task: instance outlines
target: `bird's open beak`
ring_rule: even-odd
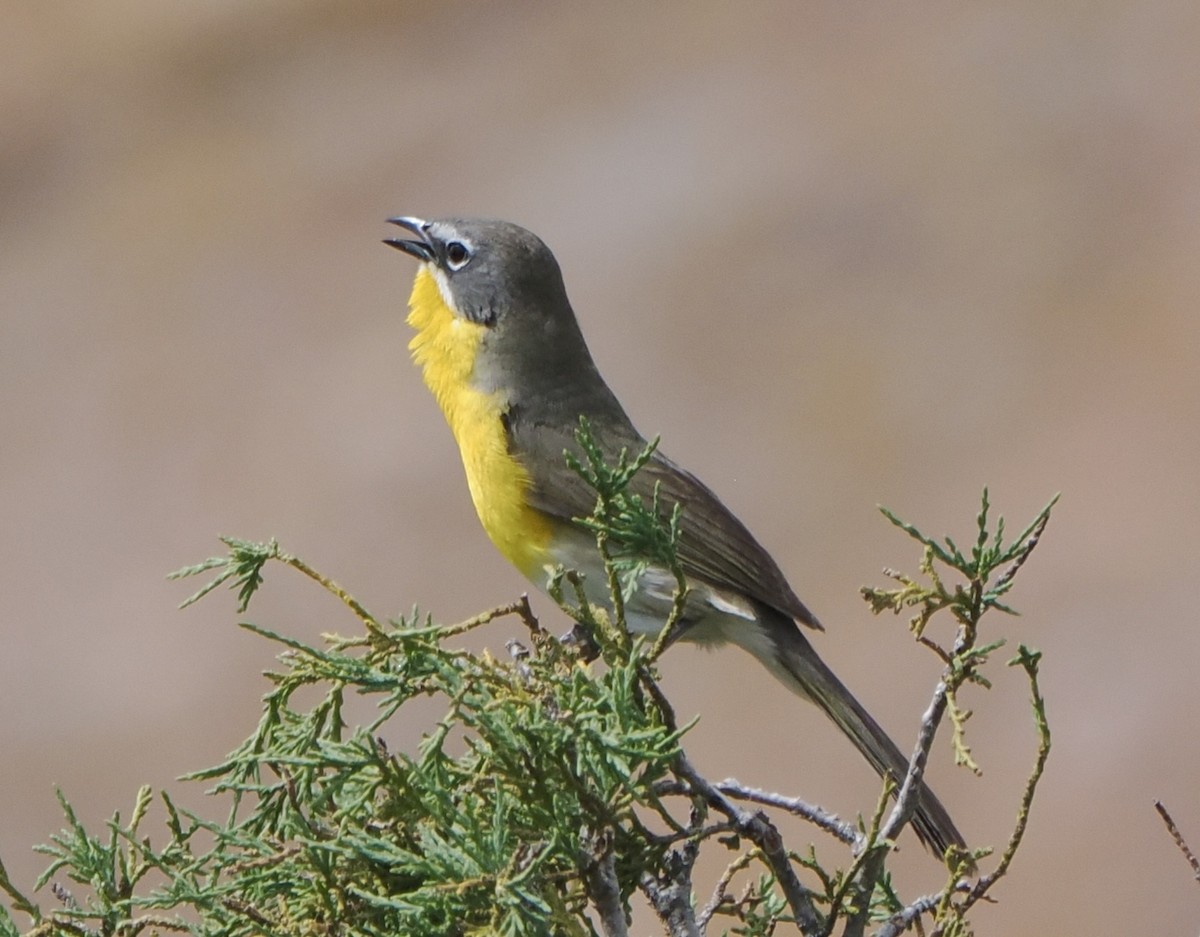
[[[402,227],[416,235],[420,240],[410,240],[398,238],[385,238],[383,242],[424,262],[431,262],[435,257],[431,239],[427,231],[428,223],[420,218],[408,216],[400,216],[387,219],[388,223]]]

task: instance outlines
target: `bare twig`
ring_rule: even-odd
[[[378,621],[349,593],[333,580],[313,568],[297,556],[279,551],[276,558],[294,568],[315,581],[345,604],[363,623],[369,632],[377,632],[381,631]]]
[[[330,839],[333,835],[327,830],[322,828],[311,820],[306,813],[293,776],[285,766],[270,762],[269,767],[283,780],[288,800],[294,813],[305,825],[314,836],[319,839]]]
[[[697,917],[697,923],[702,934],[706,932],[712,917],[725,900],[728,888],[736,874],[746,868],[754,859],[758,857],[757,850],[751,850],[738,856],[734,861],[730,863],[720,877],[708,902],[701,910]]]
[[[529,627],[530,631],[536,634],[540,631],[540,626],[533,614],[526,593],[519,598],[510,603],[496,607],[480,614],[474,616],[454,625],[442,626],[437,629],[439,635],[447,637],[466,632],[499,618],[515,614]]]
[[[545,633],[531,607],[527,593],[523,593],[512,605],[513,610],[521,619],[535,639]]]
[[[916,744],[910,758],[907,772],[896,795],[896,802],[880,832],[882,839],[895,840],[903,828],[911,819],[915,812],[919,801],[924,769],[938,728],[946,710],[948,699],[948,684],[943,679],[938,684],[920,723]]]
[[[856,848],[861,845],[862,836],[853,825],[842,820],[835,814],[800,799],[748,786],[733,777],[711,784],[717,790],[731,798],[777,808],[812,823],[844,843]],[[656,794],[660,796],[676,794],[687,795],[695,793],[687,784],[676,779],[667,779],[657,783],[654,788]]]
[[[1167,809],[1161,801],[1155,800],[1154,805],[1176,845],[1187,860],[1192,868],[1195,879],[1200,883],[1200,862],[1190,848]]]
[[[915,900],[903,909],[890,917],[879,930],[875,932],[874,937],[895,937],[905,931],[924,914],[931,912],[938,906],[942,899],[942,893],[938,893],[924,896]],[[959,882],[953,890],[964,891],[970,886],[965,882]]]
[[[79,904],[69,889],[57,881],[52,881],[50,886],[51,892],[68,910],[75,911],[80,911],[81,909]]]
[[[190,928],[188,924],[183,921],[160,915],[147,915],[120,923],[116,929],[117,934],[135,937],[148,926],[156,930],[165,930],[186,933]]]
[[[42,919],[40,923],[26,933],[25,937],[59,937],[63,934],[70,934],[76,937],[93,937],[93,932],[86,926],[62,915],[55,913]]]
[[[1005,589],[1028,559],[1038,544],[1050,518],[1050,509],[1058,502],[1057,494],[1050,502],[1028,532],[1024,540],[1024,545],[1012,563],[999,578],[992,589],[993,593],[999,593]],[[1019,537],[1017,542],[1021,542]]]
[[[778,830],[762,811],[749,811],[740,807],[716,787],[701,776],[681,753],[676,762],[676,773],[700,796],[711,806],[731,819],[736,825],[739,833],[745,836],[758,846],[777,881],[802,933],[808,937],[822,933],[823,923],[814,903],[811,891],[799,880]]]
[[[1041,654],[1029,651],[1023,644],[1020,648],[1021,655],[1010,663],[1023,665],[1029,679],[1035,722],[1039,736],[1039,747],[1034,766],[1026,783],[1018,809],[1018,818],[1008,843],[995,869],[978,880],[964,903],[964,910],[983,897],[995,882],[1005,875],[1023,838],[1027,826],[1029,812],[1051,748],[1051,736],[1045,713],[1045,702],[1040,691],[1037,668]]]
[[[911,819],[918,804],[924,767],[935,736],[947,706],[948,681],[944,678],[938,684],[920,723],[917,741],[904,779],[897,793],[895,805],[862,860],[855,888],[855,912],[847,924],[844,937],[860,937],[864,934],[869,914],[872,894],[883,872],[889,845]],[[964,635],[960,634],[955,651],[956,655],[963,650]]]
[[[1004,877],[1022,841],[1027,826],[1029,814],[1038,784],[1044,772],[1051,746],[1051,736],[1045,712],[1045,701],[1041,694],[1038,679],[1038,666],[1041,653],[1020,645],[1018,656],[1009,662],[1009,666],[1022,666],[1029,680],[1035,724],[1039,737],[1039,747],[1033,768],[1027,780],[1018,808],[1017,820],[1008,842],[995,869],[989,873],[981,876],[969,890],[962,902],[955,906],[951,906],[952,890],[944,892],[937,912],[939,924],[930,937],[938,937],[945,932],[946,912],[959,921],[972,906],[985,897],[994,884]]]
[[[738,836],[739,832],[737,825],[727,819],[720,822],[687,828],[679,827],[664,836],[655,837],[662,844],[672,844],[687,840],[694,840],[698,842],[703,842],[716,837]]]
[[[408,628],[399,633],[384,630],[377,625],[367,624],[367,635],[347,638],[336,634],[324,634],[336,652],[358,647],[395,646],[399,641],[410,640],[425,635],[431,635],[443,638],[467,632],[504,616],[517,615],[535,638],[541,637],[544,633],[530,605],[527,594],[522,594],[519,598],[509,603],[495,607],[458,623],[449,625],[433,625],[422,628]],[[349,604],[355,601],[347,595],[344,600]],[[320,577],[320,573],[313,573],[314,578]],[[317,580],[325,583],[324,576]],[[333,584],[334,589],[340,588]]]
[[[235,897],[230,896],[221,899],[221,904],[232,912],[245,916],[256,924],[270,931],[274,931],[277,924],[260,911],[251,903]]]
[[[276,844],[279,851],[250,860],[232,863],[229,867],[229,871],[235,874],[240,874],[245,872],[270,867],[282,863],[299,854],[302,850],[300,845],[294,843],[286,846]]]

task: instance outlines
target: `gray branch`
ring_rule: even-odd
[[[896,797],[895,805],[880,832],[881,839],[895,840],[905,826],[912,818],[918,805],[924,769],[936,734],[947,705],[947,686],[944,680],[938,683],[929,706],[922,717],[917,740],[905,777]]]
[[[941,893],[925,896],[916,900],[899,912],[891,916],[879,930],[875,932],[874,937],[896,937],[907,929],[924,914],[936,908],[942,897]]]
[[[729,797],[783,810],[808,821],[843,842],[857,849],[861,847],[863,838],[855,826],[842,820],[835,814],[800,799],[748,786],[732,777],[721,781],[712,783],[712,787]],[[659,781],[653,790],[660,796],[675,794],[689,795],[696,792],[686,784],[674,779]]]
[[[639,884],[666,927],[669,937],[702,937],[692,904],[692,870],[699,851],[699,841],[689,840],[669,851],[666,858],[667,867],[661,880],[648,872],[643,874]]]
[[[588,895],[596,908],[606,937],[628,937],[628,923],[621,896],[611,836],[603,834],[590,834],[586,837],[581,866],[584,873]]]
[[[799,880],[779,832],[766,815],[760,811],[749,811],[740,807],[714,785],[701,777],[684,755],[679,755],[676,771],[698,795],[703,797],[708,804],[731,819],[740,834],[745,836],[758,846],[770,866],[801,931],[807,937],[813,937],[823,932],[823,923],[813,901],[812,892]]]
[[[946,709],[948,687],[944,679],[937,684],[930,703],[921,720],[917,741],[906,775],[896,797],[896,802],[889,816],[880,829],[876,845],[863,861],[855,888],[857,893],[856,912],[847,923],[843,937],[863,937],[869,915],[871,895],[882,874],[888,849],[883,845],[895,839],[903,828],[911,819],[917,807],[924,767],[938,727]]]

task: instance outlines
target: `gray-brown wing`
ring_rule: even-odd
[[[702,482],[657,451],[631,482],[630,489],[649,502],[658,483],[661,503],[669,510],[674,503],[682,505],[679,554],[685,573],[717,587],[739,592],[811,627],[822,627],[793,591],[775,562],[744,526]],[[595,492],[565,465],[564,450],[580,453],[572,433],[527,419],[518,410],[509,414],[509,430],[515,452],[522,453],[532,478],[531,503],[536,509],[565,520],[590,514],[595,504]],[[603,423],[593,419],[591,431],[611,463],[623,447],[633,456],[644,448],[647,442],[624,420]]]

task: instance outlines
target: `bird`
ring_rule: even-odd
[[[580,451],[576,431],[583,417],[595,442],[608,457],[644,451],[647,443],[597,369],[571,305],[558,261],[543,241],[527,229],[503,220],[399,216],[387,219],[411,235],[383,242],[418,260],[406,321],[415,330],[408,347],[456,440],[479,521],[499,552],[543,592],[557,571],[579,570],[588,602],[603,606],[612,604],[594,535],[575,521],[592,513],[597,493],[568,464],[563,453]],[[650,504],[657,489],[661,503],[680,505],[677,557],[689,587],[676,630],[677,639],[705,646],[734,645],[747,651],[792,692],[819,707],[850,740],[880,776],[903,781],[910,760],[816,652],[805,631],[824,627],[795,593],[772,556],[706,485],[656,448],[627,489]],[[630,632],[657,635],[668,617],[678,584],[672,571],[648,564],[624,610]],[[912,825],[919,839],[941,858],[951,846],[964,848],[964,839],[941,801],[923,781]]]

